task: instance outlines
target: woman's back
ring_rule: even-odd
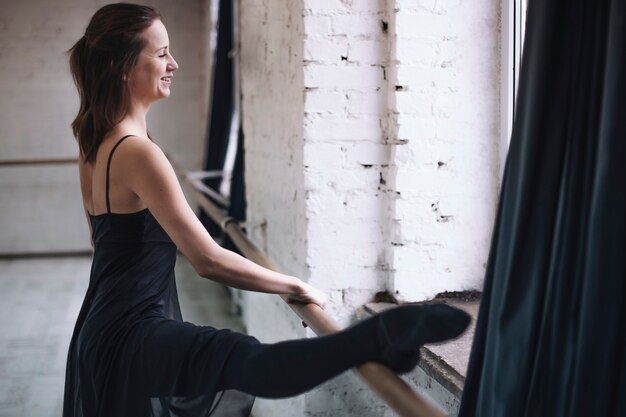
[[[149,139],[133,136],[118,135],[114,136],[110,135],[101,144],[93,163],[87,163],[81,158],[79,162],[79,171],[81,183],[81,192],[86,210],[88,214],[95,215],[111,212],[116,213],[131,213],[140,211],[146,208],[145,204],[138,197],[128,186],[128,179],[132,172],[132,166],[128,166],[128,158],[125,153],[126,149],[120,145],[125,141],[128,146],[130,141],[149,141]],[[110,204],[110,211],[107,205],[107,197]],[[109,181],[109,187],[107,190],[107,181]],[[114,150],[117,146],[121,148]]]

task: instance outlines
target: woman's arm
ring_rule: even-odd
[[[152,214],[200,275],[233,287],[248,290],[278,294],[287,294],[292,301],[316,303],[322,305],[325,301],[325,296],[319,291],[297,278],[266,269],[231,251],[224,249],[213,240],[186,201],[177,178],[171,165],[159,147],[147,139],[137,138],[130,138],[124,144],[124,151],[116,155],[128,181],[128,186],[145,203]]]

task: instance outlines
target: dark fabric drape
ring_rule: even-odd
[[[207,156],[204,169],[208,171],[221,171],[224,167],[225,160],[231,134],[231,122],[234,110],[235,96],[240,91],[235,91],[235,85],[233,81],[234,67],[232,51],[234,47],[233,24],[233,8],[231,0],[219,0],[218,25],[217,42],[214,60],[215,60],[212,93],[212,102],[209,127],[207,134]],[[240,125],[238,135],[238,144],[230,191],[230,206],[226,208],[229,216],[233,217],[241,221],[245,220],[246,203],[245,196],[243,132]],[[201,220],[209,232],[216,237],[221,236],[224,246],[236,251],[235,247],[217,225],[203,212],[201,216]],[[221,178],[203,180],[206,185],[218,191],[221,182]]]
[[[527,25],[517,109],[487,270],[484,290],[459,417],[626,416],[626,188],[623,184],[626,171],[626,2],[622,0],[607,1],[571,0],[530,0],[528,7]]]
[[[242,128],[240,125],[238,135],[238,146],[233,171],[230,198],[230,204],[228,212],[230,216],[241,221],[246,220],[246,206],[245,189],[244,174],[245,170],[244,147],[244,137]]]
[[[221,170],[224,164],[229,137],[234,104],[233,93],[233,61],[230,56],[233,46],[232,4],[230,0],[219,0],[217,42],[214,59],[214,70],[211,101],[212,100],[208,138],[207,154],[205,170]],[[215,189],[219,188],[220,179],[215,180],[205,180],[206,184]]]

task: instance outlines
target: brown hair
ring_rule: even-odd
[[[146,45],[146,41],[141,35],[156,19],[162,20],[161,15],[154,9],[147,6],[123,3],[105,5],[97,11],[91,19],[83,37],[76,42],[69,51],[70,57],[70,69],[80,97],[80,109],[71,126],[79,145],[81,155],[86,162],[93,162],[105,134],[124,118],[129,109],[130,98],[126,77],[135,65],[142,50]]]

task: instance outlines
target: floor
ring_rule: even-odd
[[[86,257],[61,257],[37,259],[0,260],[0,417],[59,417],[61,413],[66,354],[74,323],[82,302],[89,276],[91,261]],[[179,257],[176,270],[179,296],[184,319],[196,323],[242,330],[241,321],[232,315],[229,293],[225,288],[208,280],[199,278],[185,258]]]

